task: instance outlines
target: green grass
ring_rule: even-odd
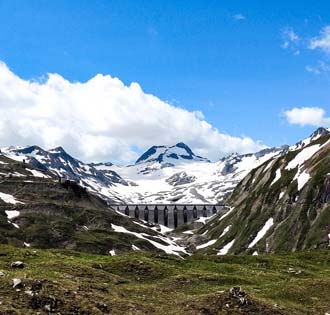
[[[81,253],[64,250],[40,250],[16,248],[6,245],[0,245],[0,269],[5,275],[0,277],[0,314],[48,314],[46,307],[51,306],[54,314],[270,314],[324,314],[330,311],[330,302],[328,293],[330,289],[330,251],[312,251],[293,254],[270,256],[212,256],[198,255],[182,259],[165,255],[137,252],[114,257]],[[250,305],[246,308],[237,306],[237,301],[229,298],[228,290],[234,286],[240,286],[249,295]],[[21,278],[25,286],[18,292],[11,288],[12,278]],[[23,269],[11,269],[10,262],[22,260],[27,266]],[[32,287],[35,294],[33,298],[24,292]],[[288,267],[301,272],[297,274],[287,273]]]

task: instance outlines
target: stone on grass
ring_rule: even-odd
[[[14,289],[18,289],[23,287],[23,283],[22,283],[21,279],[17,278],[14,278],[13,281],[13,287]]]
[[[21,269],[25,267],[25,264],[21,261],[16,261],[15,263],[14,261],[11,265],[11,268]]]

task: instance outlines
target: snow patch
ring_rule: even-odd
[[[216,214],[213,215],[209,217],[201,217],[197,220],[194,222],[197,222],[205,224],[213,218]]]
[[[7,216],[8,220],[10,220],[19,216],[20,214],[20,212],[16,210],[5,210],[5,212]]]
[[[224,215],[219,218],[219,223],[221,221],[231,213],[234,209],[234,207],[233,207],[228,210],[230,211],[227,211]]]
[[[139,251],[142,250],[138,247],[134,245],[132,245],[132,250],[135,251]]]
[[[8,219],[8,223],[12,224],[15,228],[19,229],[20,227],[19,228],[18,224],[14,223],[9,220]]]
[[[321,147],[320,145],[313,145],[304,149],[296,155],[294,159],[288,163],[287,167],[286,165],[286,170],[290,170],[296,168],[296,167],[301,165],[307,160],[311,158]]]
[[[17,201],[15,197],[9,194],[1,193],[0,191],[0,199],[2,199],[5,203],[16,204],[23,204],[23,202]]]
[[[197,250],[205,248],[211,246],[215,244],[217,240],[210,240],[210,241],[204,244],[200,245],[196,247]]]
[[[281,169],[279,169],[276,171],[276,175],[270,186],[271,186],[277,182],[281,177]]]
[[[115,250],[110,250],[109,253],[111,256],[115,256],[116,254]]]
[[[272,226],[273,226],[274,222],[273,218],[270,218],[265,224],[261,230],[260,230],[255,238],[250,244],[248,247],[249,248],[251,248],[257,244],[265,235]]]
[[[179,252],[187,254],[184,248],[179,246],[172,241],[168,238],[159,236],[160,237],[156,237],[169,245],[164,245],[152,240],[148,239],[148,235],[147,235],[143,233],[132,232],[123,227],[112,224],[111,225],[112,229],[116,232],[120,233],[124,233],[128,234],[133,235],[138,238],[143,239],[149,242],[154,246],[159,249],[163,250],[165,253],[175,255],[180,257]]]
[[[183,234],[191,235],[195,234],[191,231],[184,231]]]
[[[231,227],[231,225],[230,225],[225,228],[220,236],[220,238],[221,238],[228,233]]]
[[[25,169],[28,170],[34,177],[45,178],[50,178],[50,176],[48,176],[39,171],[31,169]]]
[[[217,254],[218,255],[227,255],[227,254],[233,245],[235,241],[235,239],[225,245]]]
[[[299,191],[304,187],[311,177],[306,171],[303,171],[301,174],[300,171],[299,169],[294,179],[292,180],[297,180],[298,184],[298,191]]]

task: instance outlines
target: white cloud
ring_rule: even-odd
[[[330,25],[328,25],[321,30],[320,35],[319,37],[312,38],[309,44],[309,48],[312,50],[319,49],[326,53],[326,54],[330,54]]]
[[[307,125],[319,127],[321,126],[326,127],[330,126],[330,117],[326,117],[326,113],[325,113],[324,109],[317,107],[302,107],[300,108],[294,108],[290,110],[284,112],[284,115],[287,120],[290,124],[294,124],[302,126],[306,126]]]
[[[323,61],[319,61],[317,65],[314,66],[308,65],[305,67],[306,71],[314,74],[319,75],[323,73],[327,73],[330,72],[330,65],[326,63]]]
[[[282,37],[284,41],[282,45],[283,50],[284,49],[293,48],[295,49],[296,48],[296,44],[300,41],[300,38],[291,27],[287,27],[282,30]],[[299,50],[296,50],[295,54],[299,54],[300,53]]]
[[[246,18],[243,14],[239,13],[237,15],[236,13],[233,17],[233,19],[237,21],[246,20]]]
[[[79,82],[71,83],[58,74],[50,74],[41,82],[23,80],[13,73],[4,63],[0,63],[0,146],[15,145],[37,144],[45,148],[50,148],[60,145],[67,149],[73,155],[88,161],[96,161],[101,160],[126,162],[134,160],[138,155],[136,151],[143,150],[152,145],[164,144],[169,145],[182,141],[187,143],[197,153],[215,160],[222,155],[234,152],[244,153],[258,150],[264,146],[248,137],[234,137],[221,133],[206,121],[202,113],[198,111],[192,112],[169,104],[152,95],[144,93],[139,84],[135,83],[126,86],[117,78],[99,74],[88,81],[83,83]]]

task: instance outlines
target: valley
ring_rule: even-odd
[[[0,159],[0,243],[0,314],[100,314],[328,314],[330,306],[326,295],[330,287],[329,224],[330,131],[322,128],[295,145],[239,156],[235,154],[214,163],[201,158],[183,154],[173,162],[173,152],[168,158],[163,155],[145,154],[133,165],[119,168],[111,164],[86,164],[68,155],[62,148],[46,151],[36,146],[24,148],[2,148]],[[196,191],[205,196],[205,200],[192,195],[167,204],[168,198],[154,198],[163,194],[164,184],[172,186],[167,195],[172,197],[177,186],[186,193],[196,184]],[[203,190],[213,191],[218,182],[227,185],[227,190],[208,195]],[[24,268],[15,270],[11,266],[14,261],[23,262]],[[139,211],[135,212],[143,197],[149,194]],[[222,207],[214,208],[213,201],[224,203]],[[128,203],[132,199],[138,201],[133,207]],[[206,187],[203,183],[207,177],[211,179]],[[11,282],[20,280],[17,288]]]

